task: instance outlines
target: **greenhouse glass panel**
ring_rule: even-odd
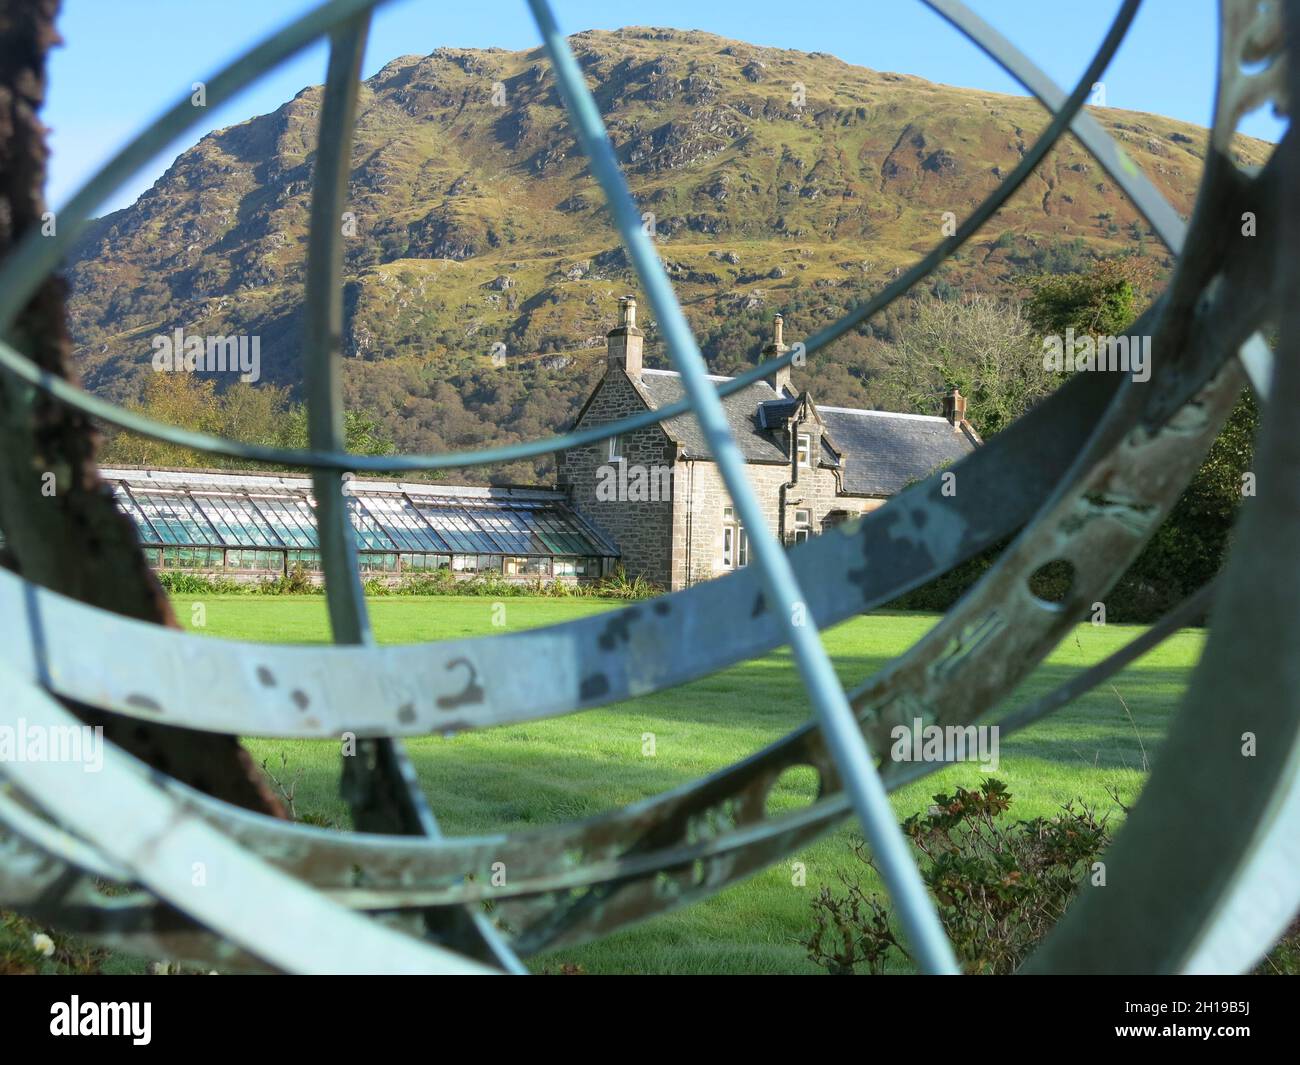
[[[373,517],[385,530],[398,546],[414,551],[445,550],[447,544],[442,542],[410,501],[402,497],[365,495],[358,497]]]
[[[245,548],[228,550],[226,554],[228,568],[236,568],[250,570],[273,571],[283,571],[283,556],[281,552]]]
[[[279,547],[280,542],[266,522],[248,500],[236,496],[222,495],[195,495],[195,500],[204,514],[216,529],[225,544],[232,546],[254,546]]]
[[[358,498],[348,495],[346,503],[352,524],[357,536],[358,546],[363,549],[394,550],[397,546]]]
[[[161,504],[149,496],[137,495],[136,501],[143,518],[156,533],[159,540],[164,544],[173,544],[185,542],[186,538],[183,528],[173,515],[171,508]]]
[[[527,556],[507,556],[504,560],[504,573],[508,576],[549,576],[551,571],[551,559],[547,557]]]
[[[149,560],[154,564],[159,564],[168,568],[199,569],[222,568],[223,563],[222,550],[218,548],[173,546],[157,549],[157,554]]]
[[[538,532],[550,551],[557,553],[568,553],[588,555],[595,553],[600,553],[600,549],[577,523],[557,510],[540,508],[532,513]]]
[[[187,544],[189,539],[184,525],[163,498],[154,498],[149,495],[136,495],[135,500],[144,519],[162,544]]]
[[[147,519],[138,505],[122,485],[115,485],[113,490],[117,506],[132,519],[136,526],[140,540],[144,543],[162,543],[162,535],[160,530],[156,530]]]
[[[372,493],[363,481],[352,481],[345,501],[360,552],[377,556],[366,563],[373,572],[450,570],[465,574],[503,572],[508,557],[511,571],[527,577],[551,573],[568,576],[600,571],[592,556],[609,556],[612,550],[569,511],[560,497],[512,496],[507,493],[440,491],[376,480]],[[283,572],[286,566],[302,565],[317,573],[321,567],[315,510],[309,481],[248,474],[159,471],[132,477],[115,476],[113,486],[118,507],[134,521],[143,545],[204,548],[184,554],[157,555],[155,565],[221,568],[226,556],[207,550],[220,547],[230,552],[228,566],[241,571]],[[563,555],[564,562],[530,562],[525,560]]]
[[[450,557],[445,554],[424,554],[417,553],[402,556],[402,568],[406,569],[426,571],[450,568]]]
[[[468,521],[463,513],[458,509],[417,504],[418,511],[454,551],[468,553],[499,550],[492,540],[475,525]]]
[[[137,493],[135,498],[144,516],[167,544],[212,544],[214,537],[213,530],[203,519],[202,514],[183,496],[169,494]]]
[[[473,510],[473,517],[505,549],[512,552],[535,553],[546,553],[549,549],[541,540],[532,535],[526,511],[517,511],[505,509],[491,509],[483,507]]]
[[[491,532],[476,520],[472,512],[464,508],[449,508],[449,519],[461,529],[480,553],[500,553],[503,549],[502,544]]]
[[[293,546],[311,548],[318,546],[314,515],[311,509],[304,500],[294,497],[256,497],[252,500],[282,541]]]
[[[218,542],[215,531],[192,499],[183,493],[168,497],[170,505],[191,538],[190,542],[196,544],[213,544]]]

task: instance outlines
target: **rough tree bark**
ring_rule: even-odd
[[[92,605],[137,619],[177,627],[171,605],[145,560],[132,522],[118,510],[95,465],[98,436],[88,417],[0,373],[0,529],[6,539],[0,562],[29,580]],[[0,0],[0,257],[27,232],[41,228],[45,212],[44,187],[48,151],[39,111],[44,99],[46,52],[61,41],[54,26],[60,0]],[[249,809],[284,817],[284,809],[236,738],[131,720],[76,704],[68,705],[84,722],[103,726],[104,737],[156,768],[211,795]],[[72,379],[71,346],[65,319],[66,284],[58,277],[46,279],[5,338],[49,373]]]

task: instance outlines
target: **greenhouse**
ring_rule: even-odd
[[[574,512],[559,492],[529,488],[478,488],[350,478],[344,484],[363,574],[385,577],[444,570],[456,575],[494,574],[510,579],[589,579],[603,575],[619,553],[613,544]],[[288,475],[118,468],[101,471],[122,510],[134,521],[150,564],[163,570],[176,569],[221,574],[238,579],[255,579],[291,573],[298,566],[318,579],[321,569],[310,478]]]

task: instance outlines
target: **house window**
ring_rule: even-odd
[[[622,436],[613,436],[608,439],[608,446],[607,457],[609,462],[619,462],[624,459]]]
[[[796,544],[804,542],[811,536],[811,512],[806,509],[796,509],[794,517],[794,524],[792,542]]]
[[[797,439],[797,462],[800,467],[811,467],[811,438],[810,434],[800,433]]]
[[[746,531],[736,518],[733,508],[726,507],[723,516],[723,553],[722,562],[723,568],[730,569],[745,568],[748,563],[748,543]]]

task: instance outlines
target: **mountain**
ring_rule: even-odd
[[[636,287],[539,48],[529,51],[447,49],[395,59],[362,85],[345,237],[346,400],[373,413],[402,449],[439,450],[540,436],[564,427],[600,372],[603,335],[615,323],[616,297]],[[787,313],[787,341],[807,334],[887,282],[939,239],[945,211],[962,218],[1015,165],[1047,120],[1036,102],[850,66],[830,55],[759,47],[696,31],[632,28],[580,33],[570,39],[607,122],[612,141],[713,369],[726,374],[753,363],[776,310]],[[310,87],[274,112],[210,134],[184,152],[135,204],[95,222],[69,262],[71,325],[87,387],[118,400],[137,399],[150,372],[154,336],[187,333],[260,336],[263,381],[294,386],[299,382],[303,276],[321,87]],[[968,290],[1014,292],[1032,274],[1080,269],[1093,257],[1131,252],[1167,269],[1164,250],[1089,154],[1068,138],[933,285],[941,296]],[[1191,210],[1208,137],[1203,129],[1162,117],[1108,108],[1093,113],[1184,216]],[[826,402],[871,406],[873,376],[893,318],[838,343],[796,375]],[[543,461],[494,470],[494,479],[532,480],[549,472]],[[1236,150],[1245,162],[1263,162],[1272,145],[1240,137]],[[649,364],[664,355],[648,322]]]

